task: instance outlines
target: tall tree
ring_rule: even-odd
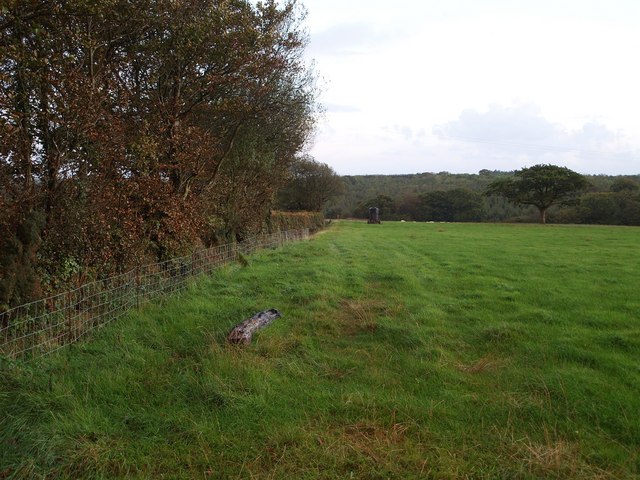
[[[43,275],[50,287],[67,264],[92,276],[112,274],[154,257],[161,259],[225,236],[257,232],[264,226],[277,190],[284,182],[290,164],[303,152],[316,122],[315,77],[302,56],[307,40],[302,24],[305,12],[296,0],[141,0],[134,2],[127,0],[0,0],[0,228],[0,265],[14,265],[0,270],[0,281],[10,286],[0,302],[10,304],[30,297],[30,292],[16,293],[15,272],[27,267]],[[22,282],[26,289],[35,289],[36,282]]]
[[[420,201],[416,220],[427,220],[456,222],[460,221],[465,222],[480,221],[483,216],[483,199],[480,194],[466,189],[462,189],[458,188],[444,191],[435,191],[425,193],[419,196]]]
[[[502,196],[514,203],[524,205],[533,205],[539,210],[539,223],[546,224],[546,213],[551,205],[572,203],[577,200],[579,194],[588,188],[589,183],[585,177],[567,168],[553,165],[537,165],[515,171],[513,177],[500,178],[490,183],[486,190],[486,194]]]
[[[632,179],[624,177],[620,177],[615,179],[612,183],[610,187],[610,192],[629,192],[634,193],[640,191],[640,186],[637,182]]]
[[[369,212],[369,208],[374,207],[379,209],[380,218],[389,220],[393,219],[396,213],[396,203],[394,199],[387,195],[381,194],[362,202],[354,210],[353,215],[357,218],[368,218]]]
[[[322,211],[325,206],[330,199],[339,195],[345,190],[342,180],[328,164],[318,162],[309,157],[304,157],[298,159],[291,164],[289,171],[288,181],[279,193],[279,207],[288,210]]]

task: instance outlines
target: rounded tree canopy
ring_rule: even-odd
[[[551,205],[558,204],[568,204],[574,201],[578,195],[590,185],[584,176],[565,167],[546,164],[541,164],[515,171],[512,177],[500,178],[491,183],[486,190],[486,195],[497,195],[502,196],[514,203],[525,205],[534,205],[540,211],[540,223],[546,223],[546,212]]]

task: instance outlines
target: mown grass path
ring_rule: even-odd
[[[577,478],[637,478],[640,472],[640,229],[603,227],[387,223],[380,225],[339,222],[313,240],[251,257],[249,267],[228,267],[190,289],[187,293],[109,326],[92,339],[35,363],[15,365],[0,372],[0,477],[31,478]],[[224,337],[235,323],[271,306],[285,315],[256,336],[248,348],[226,346]]]

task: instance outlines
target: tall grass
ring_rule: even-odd
[[[175,298],[111,325],[89,342],[78,344],[37,363],[4,365],[0,379],[0,478],[545,478],[636,478],[640,472],[640,367],[639,230],[634,228],[388,223],[381,225],[343,222],[309,242],[249,257],[249,265],[226,268]],[[225,336],[233,325],[260,310],[276,307],[285,315],[255,337],[252,345],[242,348],[225,344]]]

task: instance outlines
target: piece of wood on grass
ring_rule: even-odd
[[[251,340],[253,333],[258,330],[265,327],[278,318],[281,317],[281,313],[276,309],[269,309],[255,314],[254,316],[242,322],[234,327],[228,335],[227,340],[229,343],[242,344],[249,344]]]

